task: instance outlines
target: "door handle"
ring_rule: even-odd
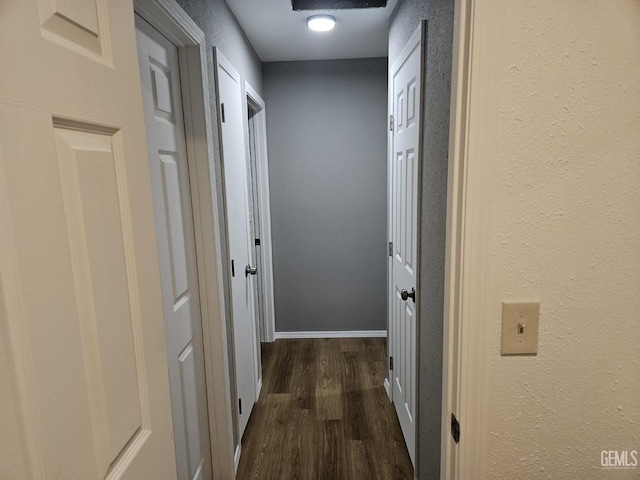
[[[406,289],[402,289],[401,292],[401,296],[402,300],[407,301],[409,297],[410,298],[412,299],[415,304],[415,288],[412,288],[410,293]]]
[[[245,277],[247,277],[249,275],[256,275],[257,273],[257,267],[251,267],[250,265],[246,265],[245,270]]]

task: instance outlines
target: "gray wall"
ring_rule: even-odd
[[[386,178],[387,58],[369,59],[264,63],[263,74],[267,121],[273,248],[276,331],[386,330]]]
[[[207,61],[209,85],[209,101],[212,117],[212,128],[215,168],[214,172],[218,198],[219,216],[221,232],[225,232],[225,215],[223,198],[224,194],[222,183],[221,159],[219,146],[217,100],[215,93],[215,81],[213,55],[213,47],[218,47],[226,57],[238,71],[241,77],[241,86],[246,80],[262,95],[262,79],[261,62],[233,14],[224,0],[176,0],[206,35]],[[229,364],[232,365],[233,344],[231,333],[230,292],[228,275],[223,275],[223,282],[225,310],[227,327],[227,337],[229,348]],[[221,240],[222,265],[229,265],[227,238],[223,235]],[[231,379],[232,405],[236,405],[235,394],[235,379],[232,368],[230,372]],[[237,446],[236,429],[236,419],[234,414],[233,419],[234,442]]]
[[[392,65],[406,42],[423,18],[428,21],[427,55],[424,76],[425,80],[423,152],[421,238],[422,256],[420,266],[420,331],[419,348],[420,352],[419,447],[417,454],[420,479],[440,478],[440,449],[442,378],[442,337],[444,290],[444,275],[449,118],[451,83],[454,0],[401,0],[390,20],[389,51],[389,64]]]

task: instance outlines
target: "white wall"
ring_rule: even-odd
[[[560,479],[639,478],[640,466],[635,470],[603,471],[600,466],[601,450],[640,450],[640,2],[636,0],[506,0],[499,108],[498,152],[495,186],[489,310],[485,320],[487,333],[484,479]],[[532,357],[500,357],[501,300],[537,297],[541,302],[539,355]]]

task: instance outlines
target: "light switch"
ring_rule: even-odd
[[[512,301],[502,303],[502,318],[501,355],[526,355],[537,354],[538,346],[538,339],[539,317],[540,305],[539,301],[528,301],[524,302]]]

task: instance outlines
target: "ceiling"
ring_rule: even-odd
[[[387,56],[388,46],[388,24],[389,18],[398,0],[389,0],[386,7],[380,8],[345,10],[331,10],[293,11],[290,0],[227,0],[228,5],[234,13],[260,58],[264,62],[281,61],[382,57]],[[313,32],[306,27],[306,18],[312,14],[329,13],[336,18],[336,27],[330,32]]]

